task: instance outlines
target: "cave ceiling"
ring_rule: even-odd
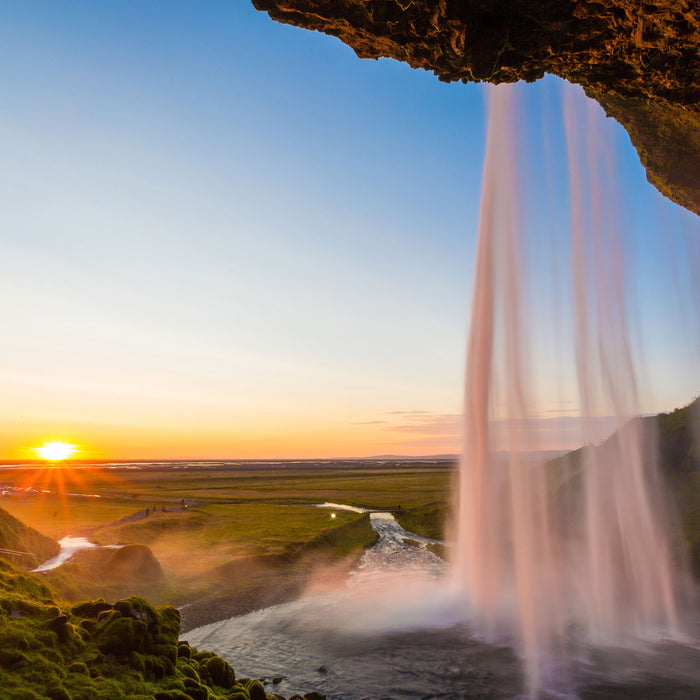
[[[252,0],[255,7],[268,13],[273,19],[338,37],[362,58],[393,58],[434,73],[441,81],[492,82],[534,81],[550,72],[580,86],[626,129],[654,186],[675,202],[700,215],[700,0],[465,0]]]

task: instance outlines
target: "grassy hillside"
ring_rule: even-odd
[[[635,424],[622,429],[640,429],[644,455],[651,482],[651,490],[655,498],[668,491],[668,500],[662,499],[658,506],[665,507],[670,517],[672,544],[680,556],[682,551],[688,554],[693,573],[700,578],[700,398],[688,405],[669,413],[635,419]],[[555,512],[558,516],[559,527],[564,527],[572,520],[571,513],[581,506],[582,470],[587,450],[606,451],[615,450],[618,437],[617,432],[599,446],[581,448],[551,462],[548,468],[548,481],[550,485]],[[661,484],[656,483],[657,476],[661,478]]]
[[[189,597],[183,612],[183,629],[187,630],[193,627],[295,598],[313,581],[320,576],[336,575],[352,567],[366,548],[372,546],[379,538],[371,526],[368,515],[361,515],[333,528],[325,528],[312,539],[290,543],[279,553],[242,557],[218,567],[205,581],[206,589],[197,597]]]
[[[680,531],[687,546],[693,572],[700,580],[700,397],[686,407],[645,420],[653,422],[658,432],[659,462],[664,476],[670,490],[679,520]]]
[[[187,513],[174,527],[171,516],[161,521],[176,539],[168,546],[181,548],[173,556],[189,557],[193,561],[189,569],[176,571],[162,565],[147,545],[129,543],[120,549],[98,549],[79,552],[71,561],[54,570],[42,574],[43,578],[66,599],[74,601],[97,596],[112,600],[136,594],[156,603],[183,606],[183,625],[185,629],[290,599],[300,593],[318,569],[342,566],[349,567],[377,538],[367,515],[348,513],[346,518],[330,519],[327,512],[314,508],[314,530],[291,528],[285,545],[275,539],[275,545],[265,549],[261,540],[247,553],[226,557],[216,556],[207,552],[204,544],[222,524],[208,517],[201,521],[195,512],[191,521]],[[119,524],[113,529],[119,534],[115,539],[153,542],[153,533],[162,530],[158,520],[140,519],[125,526]],[[323,520],[315,523],[316,513]],[[211,543],[216,552],[219,545]],[[162,542],[156,551],[162,551]]]
[[[644,454],[656,461],[661,477],[669,495],[668,508],[672,523],[672,533],[677,549],[687,551],[694,574],[700,579],[700,397],[687,406],[666,414],[640,418],[644,444]],[[617,437],[613,436],[600,446],[581,448],[550,462],[547,468],[547,476],[553,509],[561,527],[572,521],[572,510],[580,506],[581,474],[585,451],[591,449],[602,450],[611,449]],[[431,538],[443,538],[451,504],[446,500],[394,511],[401,525],[406,529]]]
[[[7,562],[0,561],[0,668],[2,672],[2,698],[21,700],[112,700],[117,697],[138,700],[278,700],[281,696],[269,694],[259,681],[237,679],[233,668],[218,656],[191,648],[186,642],[179,642],[180,616],[176,609],[169,607],[155,608],[140,598],[133,597],[110,604],[102,600],[72,604],[66,603],[37,576],[17,569]],[[320,698],[324,697],[311,693],[307,697]]]
[[[444,502],[431,503],[418,508],[406,509],[402,508],[393,513],[401,526],[409,532],[413,532],[427,538],[438,539],[444,539],[449,509],[448,503]]]
[[[0,480],[5,488],[35,486],[39,495],[5,497],[2,504],[16,517],[49,536],[82,535],[101,545],[128,545],[122,552],[130,561],[118,563],[120,555],[111,550],[82,551],[61,568],[45,574],[45,579],[69,600],[103,596],[110,601],[135,594],[155,603],[182,606],[187,626],[210,620],[207,606],[225,616],[296,595],[321,565],[346,566],[377,538],[364,515],[339,509],[335,512],[312,505],[328,501],[395,511],[399,507],[420,506],[446,496],[451,464],[383,462],[336,463],[248,464],[202,463],[119,467],[68,463],[60,467],[30,466],[0,471]],[[159,568],[151,566],[150,553]]]
[[[162,567],[149,548],[143,545],[131,544],[118,549],[88,549],[76,553],[72,559],[58,568],[41,573],[42,579],[67,600],[74,601],[96,597],[102,597],[110,601],[133,595],[138,595],[158,604],[174,603],[176,596],[172,578],[166,575]]]
[[[6,511],[0,508],[0,557],[25,568],[34,568],[44,561],[58,554],[60,548],[57,542],[43,535],[39,532],[21,522]]]

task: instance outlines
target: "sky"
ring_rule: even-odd
[[[34,457],[32,448],[52,439],[77,444],[86,459],[299,458],[454,453],[457,449],[486,137],[485,90],[481,85],[448,84],[393,60],[363,61],[335,38],[275,23],[245,0],[224,3],[141,0],[100,3],[11,0],[0,4],[0,231],[2,239],[0,378],[0,460]],[[669,410],[689,402],[700,389],[698,289],[692,261],[700,261],[698,219],[664,199],[651,187],[623,129],[607,119],[634,254],[629,286],[636,301],[634,336],[638,340],[642,413]],[[555,241],[570,222],[559,79],[549,78],[519,89],[525,230],[554,232]],[[547,324],[556,294],[541,292],[546,303],[535,313],[537,400],[531,414],[559,431],[541,447],[575,446],[561,437],[576,416],[577,390],[557,359],[555,337],[568,323]],[[564,247],[545,275],[567,284]],[[546,242],[530,256],[549,256]]]

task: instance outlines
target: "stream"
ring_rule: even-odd
[[[79,551],[89,549],[103,548],[118,549],[122,545],[111,545],[103,546],[90,542],[86,537],[75,537],[67,536],[58,541],[60,548],[59,553],[54,557],[44,562],[38,567],[33,570],[34,574],[55,569],[68,561]]]
[[[380,538],[364,555],[350,577],[329,588],[326,575],[323,586],[312,586],[300,599],[188,631],[183,638],[199,649],[216,652],[232,664],[238,677],[258,677],[268,682],[267,691],[287,696],[315,690],[337,700],[398,700],[438,698],[524,698],[522,665],[508,638],[498,644],[488,643],[470,630],[467,611],[461,607],[445,581],[446,563],[426,548],[432,541],[403,530],[390,514],[371,513],[371,523]],[[700,647],[689,640],[684,644],[668,641],[633,648],[589,649],[572,642],[569,668],[552,672],[552,689],[541,694],[543,698],[582,698],[586,700],[633,698],[688,700],[700,698]]]

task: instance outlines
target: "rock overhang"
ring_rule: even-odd
[[[532,82],[550,72],[579,85],[626,128],[651,181],[668,198],[700,215],[700,11],[696,0],[427,0],[251,0],[256,8],[267,12],[273,19],[338,37],[362,58],[393,58],[434,73],[442,81]]]

